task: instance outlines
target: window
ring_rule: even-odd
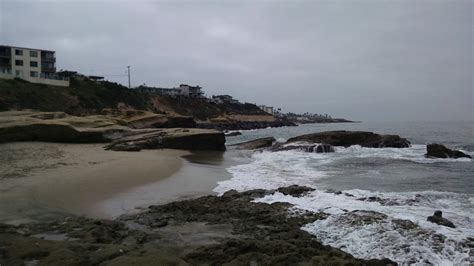
[[[16,76],[18,77],[22,75],[22,71],[18,70],[16,70],[15,73]]]
[[[15,65],[18,66],[23,66],[23,60],[15,60]]]
[[[30,52],[30,57],[38,57],[38,52],[36,51],[30,51],[29,54]]]
[[[31,77],[38,77],[38,72],[36,71],[31,71],[30,74]]]
[[[23,50],[17,49],[15,49],[15,55],[17,55],[22,56],[23,54]]]
[[[30,67],[38,67],[38,62],[36,61],[30,61]]]

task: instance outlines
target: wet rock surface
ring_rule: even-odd
[[[435,223],[439,225],[447,226],[448,227],[455,228],[455,225],[450,221],[442,216],[442,211],[438,210],[436,211],[435,211],[433,215],[428,217],[427,220],[433,223]]]
[[[226,137],[230,137],[242,135],[242,133],[238,131],[233,131],[235,132],[224,132]]]
[[[237,148],[238,149],[248,150],[252,150],[264,148],[271,147],[274,142],[276,141],[274,137],[266,137],[264,138],[260,138],[258,139],[245,142],[231,145],[232,146]]]
[[[299,197],[307,193],[315,190],[315,189],[308,187],[304,186],[293,185],[286,187],[282,187],[276,190],[279,192],[285,195],[290,195],[294,197]]]
[[[304,135],[291,138],[285,143],[288,144],[298,142],[319,143],[323,143],[335,146],[342,146],[346,147],[354,145],[359,145],[363,147],[376,148],[392,147],[393,148],[403,148],[410,147],[410,143],[408,140],[397,135],[382,135],[370,132],[358,131],[325,131],[327,132],[322,132]]]
[[[96,220],[78,217],[69,217],[48,223],[22,225],[18,226],[0,225],[0,265],[20,265],[33,261],[40,264],[55,265],[148,265],[152,264],[181,265],[292,265],[298,264],[319,265],[397,265],[389,260],[366,260],[358,259],[338,249],[323,245],[307,232],[300,229],[304,225],[320,219],[326,219],[328,214],[307,212],[289,215],[290,204],[278,203],[270,204],[251,202],[255,198],[274,193],[274,191],[261,189],[242,192],[230,191],[221,196],[208,196],[156,206],[150,206],[148,210],[138,214],[124,216],[115,221]],[[296,195],[311,190],[303,187],[294,186],[277,189]],[[65,236],[54,240],[45,237],[38,238],[38,234],[44,236],[48,234]],[[365,219],[369,222],[378,217]]]
[[[426,157],[431,158],[472,158],[471,156],[464,153],[460,151],[450,149],[443,145],[439,144],[428,144],[427,147],[427,152],[425,155]]]
[[[269,149],[272,151],[283,151],[294,150],[312,153],[328,153],[335,152],[335,150],[333,146],[329,144],[309,144],[287,145],[279,143],[280,144],[276,144]]]

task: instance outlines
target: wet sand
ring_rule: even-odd
[[[191,153],[186,151],[170,150],[147,150],[139,152],[116,152],[103,150],[102,145],[86,144],[62,144],[28,142],[20,143],[0,144],[0,222],[17,223],[46,220],[63,213],[69,213],[96,218],[112,218],[148,202],[138,201],[132,202],[128,200],[126,209],[112,200],[113,204],[109,204],[106,209],[100,204],[137,187],[146,186],[170,177],[182,167],[184,160],[180,157]]]

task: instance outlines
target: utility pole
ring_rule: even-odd
[[[131,88],[130,79],[130,66],[127,66],[128,72],[128,88],[130,89]]]

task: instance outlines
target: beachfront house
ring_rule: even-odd
[[[236,99],[233,99],[233,97],[229,95],[213,95],[212,98],[214,101],[215,102],[219,104],[226,103],[231,103],[235,104],[240,102]]]
[[[55,51],[37,49],[3,45],[0,45],[0,78],[5,79],[10,79],[19,78],[34,83],[38,83],[59,86],[69,86],[69,79],[56,74],[56,64]]]
[[[202,89],[200,86],[190,86],[186,84],[182,84],[178,86],[180,87],[171,88],[167,88],[149,87],[143,85],[138,87],[137,89],[141,91],[147,92],[163,96],[175,97],[196,98],[203,98],[203,94]]]
[[[263,105],[259,105],[258,107],[265,112],[269,114],[272,114],[273,116],[274,112],[274,107],[270,106]]]

